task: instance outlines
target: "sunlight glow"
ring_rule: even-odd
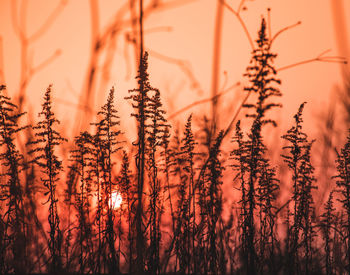
[[[113,209],[115,210],[119,208],[120,208],[122,202],[122,198],[121,194],[117,191],[113,192],[112,191],[111,197],[109,202],[109,206]]]

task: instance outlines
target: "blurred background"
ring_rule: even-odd
[[[39,102],[47,86],[52,83],[60,120],[65,123],[66,130],[73,126],[72,116],[79,109],[97,109],[104,101],[110,87],[115,85],[119,109],[128,113],[132,110],[123,99],[128,90],[135,87],[136,63],[137,24],[134,20],[137,16],[138,5],[135,1],[61,0],[52,1],[38,0],[1,0],[0,5],[0,51],[1,81],[7,85],[10,97],[18,97],[22,92],[26,104],[35,115],[40,109]],[[145,0],[145,47],[149,52],[149,70],[152,85],[160,89],[169,115],[186,105],[212,96],[213,74],[217,74],[217,92],[223,91],[238,82],[244,84],[243,74],[250,60],[251,46],[237,16],[219,1],[207,0]],[[273,52],[277,53],[276,67],[280,68],[295,63],[315,58],[328,49],[326,56],[340,56],[349,58],[350,3],[346,0],[329,1],[275,0],[245,1],[239,14],[251,36],[255,41],[262,16],[267,17],[270,8],[271,35],[301,20],[301,24],[286,31],[277,38],[273,45]],[[338,101],[337,91],[344,88],[349,65],[312,62],[280,71],[283,110],[280,117],[289,120],[301,102],[308,101],[306,120],[314,120],[317,112],[328,107],[331,101]],[[237,88],[222,96],[225,103],[233,99],[238,100],[241,89]],[[209,104],[200,104],[196,107],[182,113],[186,116],[191,112],[195,114],[210,108]],[[219,61],[213,72],[214,42],[219,39]],[[241,3],[237,0],[227,0],[226,4],[236,11]],[[91,103],[83,100],[87,89],[91,90]]]

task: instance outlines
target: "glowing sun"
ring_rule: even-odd
[[[112,209],[116,209],[120,208],[122,201],[122,197],[120,193],[116,191],[114,192],[112,192],[111,197],[109,201],[109,205]]]

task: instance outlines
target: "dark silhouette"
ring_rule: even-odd
[[[58,119],[53,111],[51,85],[46,90],[39,121],[32,128],[19,126],[24,113],[4,94],[5,86],[0,86],[0,270],[1,274],[195,274],[350,274],[350,135],[337,156],[333,177],[327,178],[327,189],[317,184],[312,163],[314,140],[310,141],[304,128],[302,114],[305,103],[301,104],[291,127],[282,137],[282,155],[270,160],[271,151],[265,139],[267,130],[278,124],[271,111],[282,106],[275,100],[281,96],[280,84],[274,64],[277,55],[271,52],[272,42],[281,31],[271,38],[266,21],[262,19],[256,44],[250,39],[253,48],[251,61],[244,75],[248,81],[243,92],[247,95],[227,128],[220,131],[217,122],[220,116],[217,86],[218,74],[213,76],[212,119],[204,115],[198,124],[198,114],[193,114],[173,129],[168,121],[161,99],[161,92],[150,84],[148,69],[148,54],[143,47],[143,8],[141,0],[138,18],[133,2],[131,6],[135,22],[131,24],[136,34],[136,19],[140,26],[138,41],[140,52],[136,88],[129,91],[128,99],[134,110],[131,116],[136,119],[136,140],[128,149],[122,129],[127,126],[120,120],[115,103],[115,89],[111,87],[106,102],[91,123],[89,115],[83,124],[92,126],[92,132],[85,128],[69,143],[62,137]],[[320,190],[329,197],[322,207],[317,207],[315,197]],[[114,205],[117,192],[123,198],[120,206]],[[242,107],[248,116],[236,120]],[[238,19],[244,0],[237,11],[233,10]],[[48,210],[47,222],[40,220]],[[230,134],[232,138],[231,144],[224,139]],[[20,146],[24,139],[28,139],[27,146]],[[219,56],[217,44],[215,58]],[[214,69],[219,65],[216,59]]]
[[[44,98],[44,102],[42,105],[42,111],[38,114],[44,118],[36,124],[33,128],[35,131],[35,137],[27,144],[35,148],[29,150],[29,154],[33,154],[34,158],[30,161],[41,168],[41,172],[44,176],[40,178],[45,189],[44,196],[48,196],[47,202],[49,205],[49,212],[48,219],[50,227],[48,244],[50,255],[50,260],[49,269],[51,273],[59,273],[62,269],[62,250],[62,232],[60,228],[60,221],[58,213],[58,201],[56,191],[57,181],[58,183],[60,174],[63,170],[62,162],[55,153],[55,148],[60,145],[66,140],[52,127],[56,124],[59,124],[59,120],[56,119],[52,109],[51,90],[51,86],[49,86],[46,91]]]

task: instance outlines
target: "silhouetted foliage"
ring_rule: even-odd
[[[141,46],[140,62],[137,77],[137,88],[130,90],[127,98],[135,111],[130,115],[136,119],[137,139],[130,148],[123,148],[121,128],[127,126],[120,120],[114,101],[114,86],[110,89],[106,102],[97,114],[95,122],[90,124],[93,132],[83,131],[69,143],[60,134],[59,123],[52,109],[51,85],[46,90],[39,122],[32,128],[18,126],[22,114],[8,96],[4,96],[5,86],[0,87],[0,273],[113,274],[247,274],[343,274],[350,271],[350,132],[346,143],[338,155],[336,180],[337,188],[330,190],[322,188],[324,193],[331,191],[323,209],[316,209],[313,196],[316,191],[314,168],[311,162],[314,140],[310,141],[303,129],[302,113],[305,103],[301,104],[290,129],[282,136],[283,152],[279,159],[270,159],[270,152],[265,139],[269,124],[278,125],[269,111],[281,105],[274,100],[281,95],[274,61],[277,55],[271,52],[271,39],[266,22],[263,17],[250,64],[244,76],[249,80],[243,92],[253,95],[250,103],[243,102],[241,107],[246,107],[248,119],[238,121],[230,144],[224,142],[236,120],[236,115],[227,130],[217,131],[219,124],[203,115],[200,124],[195,124],[197,116],[191,114],[183,125],[179,122],[174,131],[167,119],[159,90],[150,85],[148,70],[148,55]],[[48,208],[48,222],[42,222],[40,211]],[[64,171],[62,159],[70,152],[68,169]],[[120,206],[114,204],[117,194],[123,199]],[[25,137],[29,140],[27,148],[19,146]],[[142,1],[139,20],[142,24]],[[333,183],[328,179],[327,187]]]
[[[62,268],[61,250],[62,246],[62,233],[60,227],[60,220],[58,214],[56,187],[60,174],[63,170],[62,161],[61,162],[55,153],[55,148],[63,143],[66,139],[62,137],[58,131],[53,128],[55,124],[59,124],[59,120],[56,119],[52,110],[51,89],[51,84],[47,89],[44,98],[44,102],[42,105],[42,111],[38,114],[44,118],[36,124],[33,128],[35,131],[34,139],[27,144],[35,148],[29,150],[29,154],[33,154],[34,158],[30,161],[41,168],[41,172],[43,175],[41,178],[42,183],[46,190],[43,194],[48,197],[47,202],[49,205],[49,212],[48,219],[50,227],[48,245],[51,258],[51,263],[49,267],[50,272],[60,272]]]
[[[329,275],[334,274],[334,267],[333,269],[334,263],[334,257],[332,251],[332,245],[334,245],[332,239],[331,233],[334,232],[335,228],[333,227],[336,221],[335,210],[333,200],[333,191],[331,191],[329,195],[328,199],[324,207],[325,208],[325,212],[321,215],[321,227],[324,241],[325,259],[326,274]]]
[[[143,274],[145,262],[144,258],[145,240],[145,228],[143,218],[144,207],[143,202],[143,197],[145,181],[145,164],[146,142],[146,122],[150,116],[149,109],[150,94],[154,89],[149,82],[149,76],[147,72],[148,63],[147,62],[148,54],[144,52],[144,55],[141,59],[138,74],[136,78],[138,81],[138,88],[128,91],[131,95],[125,99],[130,99],[133,101],[132,105],[136,112],[131,115],[135,117],[138,124],[138,140],[134,144],[137,148],[136,164],[137,170],[137,208],[135,217],[136,233],[136,254],[137,259],[136,264],[139,272]]]
[[[91,178],[88,170],[91,160],[91,149],[89,145],[91,142],[92,137],[88,132],[84,132],[75,138],[75,143],[76,149],[71,151],[71,159],[73,163],[72,169],[78,173],[80,179],[80,183],[78,189],[75,193],[75,204],[77,208],[78,228],[78,240],[80,251],[80,257],[79,261],[80,267],[80,273],[83,274],[86,270],[90,272],[93,271],[93,249],[90,216],[90,202],[92,194],[91,193]]]
[[[102,175],[100,175],[102,179],[101,185],[102,187],[102,211],[107,211],[105,223],[105,240],[108,247],[107,259],[108,270],[110,274],[115,273],[119,273],[119,265],[120,261],[115,247],[116,235],[114,228],[115,215],[112,204],[111,205],[113,191],[115,193],[112,172],[114,164],[113,155],[120,149],[120,142],[117,137],[121,134],[120,130],[115,129],[120,123],[119,118],[117,115],[117,111],[114,106],[114,88],[112,88],[109,93],[106,104],[102,106],[101,111],[97,113],[101,118],[97,124],[97,137],[99,140],[99,145],[98,150],[100,150],[101,157],[99,163],[101,169]]]
[[[133,184],[131,176],[131,171],[129,167],[129,161],[127,153],[124,150],[123,157],[122,166],[119,179],[119,186],[120,190],[123,195],[123,200],[126,200],[126,205],[127,217],[126,217],[128,225],[128,265],[128,270],[131,275],[133,268],[132,266],[133,262],[134,246],[133,248],[134,242],[134,238],[133,225],[132,225],[135,212],[135,208],[134,206],[136,198],[135,196],[136,192],[136,186]]]
[[[281,81],[274,76],[278,73],[272,64],[277,55],[270,52],[271,42],[267,36],[266,23],[265,19],[263,18],[261,23],[261,27],[258,34],[258,38],[256,41],[258,47],[252,51],[252,58],[245,74],[245,76],[249,79],[250,85],[244,88],[248,93],[252,92],[258,95],[258,99],[256,104],[246,104],[243,106],[249,109],[253,109],[253,112],[246,116],[254,118],[262,124],[271,123],[276,126],[276,122],[271,119],[265,119],[266,112],[274,107],[281,107],[281,104],[267,101],[272,97],[279,97],[282,95],[278,88],[274,86],[277,84],[281,84]]]
[[[311,147],[314,141],[308,141],[308,137],[302,130],[302,113],[305,103],[301,104],[297,113],[294,117],[295,121],[295,125],[286,132],[288,133],[281,137],[288,142],[288,145],[283,147],[289,153],[282,155],[292,173],[292,199],[294,206],[292,213],[293,217],[293,221],[291,226],[289,250],[290,270],[291,274],[308,274],[312,273],[312,260],[313,250],[312,243],[315,233],[313,220],[315,215],[312,194],[312,190],[317,188],[313,184],[316,180],[313,175],[314,168],[311,163],[310,156]]]
[[[25,233],[25,223],[24,202],[22,186],[20,180],[20,172],[24,169],[23,156],[18,150],[15,142],[16,134],[25,128],[18,126],[17,120],[25,113],[17,113],[17,106],[11,102],[11,99],[2,94],[6,87],[2,85],[0,87],[0,147],[2,150],[0,156],[0,163],[6,170],[0,175],[5,177],[5,181],[1,183],[0,188],[1,192],[0,196],[0,200],[5,201],[7,209],[2,214],[1,218],[0,257],[0,273],[5,273],[12,272],[19,274],[25,271],[25,264],[26,250],[22,248],[26,238]],[[10,261],[14,261],[12,267],[5,264]]]
[[[208,256],[205,265],[209,265],[203,270],[208,270],[209,274],[220,274],[220,265],[218,251],[219,253],[218,244],[218,235],[220,235],[220,228],[218,224],[219,219],[222,214],[222,193],[221,189],[222,181],[222,175],[223,167],[219,158],[220,151],[220,147],[222,142],[223,136],[223,131],[221,131],[215,141],[211,148],[209,153],[209,157],[207,161],[207,170],[205,174],[205,181],[208,185],[206,186],[205,190],[200,190],[206,192],[206,207],[205,211],[207,223],[207,240],[206,238],[208,252],[206,252]]]
[[[160,93],[158,89],[153,89],[153,94],[149,101],[149,124],[146,125],[147,141],[147,145],[146,149],[147,153],[147,168],[149,172],[150,186],[150,192],[149,196],[150,200],[149,207],[149,220],[150,228],[149,232],[150,238],[150,248],[148,266],[148,272],[155,274],[160,274],[160,243],[161,237],[160,224],[161,216],[163,212],[161,201],[161,192],[163,188],[158,174],[159,166],[157,163],[157,154],[158,148],[162,146],[163,139],[166,132],[167,122],[164,116],[165,112],[162,108],[162,105],[160,99]]]
[[[237,178],[240,182],[241,196],[241,209],[240,222],[242,226],[242,258],[247,274],[255,274],[265,272],[258,268],[267,265],[272,273],[273,264],[268,261],[273,261],[275,240],[274,233],[273,210],[272,206],[275,192],[278,187],[276,183],[275,173],[274,169],[270,168],[267,160],[265,157],[266,147],[263,142],[262,133],[263,126],[270,123],[276,126],[276,122],[272,119],[267,117],[266,112],[274,107],[279,107],[282,105],[270,101],[272,97],[281,96],[280,90],[274,86],[281,83],[275,76],[277,73],[273,65],[273,60],[277,55],[270,52],[270,41],[267,36],[266,23],[263,17],[257,41],[257,48],[253,50],[252,55],[251,64],[247,69],[245,76],[249,79],[249,85],[243,89],[258,96],[256,103],[243,104],[243,107],[254,110],[246,115],[254,119],[246,140],[240,127],[240,123],[237,123],[235,136],[233,141],[238,144],[238,149],[232,151],[233,159],[240,163],[233,166],[238,172]],[[258,223],[256,217],[259,217],[260,229],[257,230]],[[265,249],[269,249],[268,256],[266,254]],[[260,239],[258,238],[257,233],[260,233]]]
[[[336,177],[337,179],[337,185],[340,189],[341,195],[340,201],[345,212],[345,220],[342,225],[342,229],[345,247],[344,254],[344,258],[346,270],[349,274],[350,270],[350,169],[349,171],[350,163],[350,130],[347,139],[347,141],[344,146],[338,154],[337,161],[336,159],[338,173]]]

